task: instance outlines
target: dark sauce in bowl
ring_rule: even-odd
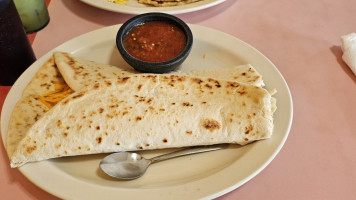
[[[125,36],[124,41],[124,46],[128,53],[134,57],[143,61],[152,62],[163,62],[172,59],[177,56],[182,52],[185,47],[186,43],[186,37],[182,30],[175,25],[164,22],[156,21],[148,22],[141,25],[135,27]]]
[[[188,25],[180,19],[172,15],[154,12],[152,13],[147,13],[135,16],[126,21],[119,29],[116,38],[116,45],[120,54],[125,61],[136,70],[145,73],[166,73],[174,70],[183,63],[188,56],[192,48],[193,42],[193,35]]]

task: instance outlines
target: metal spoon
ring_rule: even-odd
[[[120,152],[111,154],[102,159],[100,163],[100,169],[108,175],[115,178],[124,179],[135,179],[141,177],[146,171],[150,164],[156,163],[162,161],[173,158],[194,154],[218,150],[226,148],[229,144],[217,144],[219,145],[201,146],[192,147],[170,153],[158,156],[150,159],[146,159],[137,153],[129,152]]]

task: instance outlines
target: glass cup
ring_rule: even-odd
[[[17,9],[24,27],[26,33],[33,33],[38,31],[42,29],[48,24],[50,19],[45,1],[46,0],[14,0]]]
[[[0,86],[9,86],[13,84],[16,80],[36,59],[33,51],[29,41],[23,27],[21,20],[14,4],[13,0],[0,0]]]

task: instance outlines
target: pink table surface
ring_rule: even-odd
[[[254,46],[270,59],[278,68],[285,78],[290,88],[294,103],[294,118],[291,131],[285,145],[275,159],[260,173],[254,178],[242,186],[229,193],[218,198],[219,200],[243,199],[356,199],[356,77],[341,59],[340,36],[356,31],[356,0],[323,0],[319,1],[301,0],[230,0],[222,4],[197,12],[176,15],[186,22],[210,27],[230,34]],[[32,45],[38,58],[53,48],[74,37],[92,30],[111,25],[122,23],[132,16],[98,9],[77,1],[56,0],[50,2],[49,9],[51,20],[48,26],[37,34]],[[0,180],[0,189],[1,199],[58,199],[40,189],[28,180],[16,169],[10,169],[7,157],[3,145],[0,145],[0,169],[2,176]],[[8,89],[2,87],[0,99],[4,100]]]

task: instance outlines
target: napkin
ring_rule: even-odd
[[[356,75],[356,33],[350,33],[350,34],[342,36],[341,38],[342,42],[342,46],[343,54],[342,58],[345,62],[348,65],[355,75]]]

